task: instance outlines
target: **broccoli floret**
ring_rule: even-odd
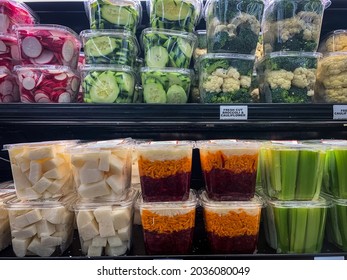
[[[295,35],[291,38],[286,41],[287,42],[283,42],[280,40],[276,41],[274,45],[274,51],[302,51],[311,52],[315,50],[317,46],[317,42],[312,40],[304,40],[303,37],[303,31],[301,31],[301,32]]]
[[[244,76],[248,76],[252,75],[254,66],[254,61],[252,60],[243,60],[235,59],[231,61],[231,65],[234,69],[235,67],[240,74],[240,75]]]
[[[217,69],[220,68],[227,69],[229,68],[229,64],[227,60],[220,60],[214,61],[216,60],[210,60],[212,61],[207,61],[203,68],[204,68],[206,72],[210,75],[212,73]]]
[[[214,44],[213,49],[216,50],[223,49],[225,48],[227,44],[230,39],[228,32],[224,31],[221,31],[214,34]]]
[[[324,7],[322,3],[322,0],[307,0],[305,1],[299,1],[298,6],[298,11],[306,11],[311,12],[313,11],[317,13],[318,14],[322,14]]]
[[[207,92],[204,97],[204,103],[249,103],[253,101],[249,92],[249,89],[242,88],[238,90],[231,93],[232,92],[225,92],[227,93],[221,92],[222,93]]]
[[[292,72],[297,68],[299,67],[303,67],[309,69],[313,69],[317,68],[317,58],[313,57],[289,56],[281,56],[279,57],[275,57],[266,59],[266,69],[273,70],[281,70],[281,69]]]
[[[293,87],[288,90],[281,88],[272,89],[271,91],[272,97],[272,103],[310,103],[311,101],[311,97],[307,95],[307,89],[303,89],[295,87]]]
[[[252,100],[252,98],[249,92],[249,89],[242,88],[236,91],[231,94],[231,102],[234,103],[250,103]]]

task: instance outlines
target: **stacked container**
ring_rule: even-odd
[[[119,1],[113,0],[87,0],[85,4],[90,25],[90,29],[82,31],[80,34],[83,44],[86,65],[81,67],[83,100],[87,103],[132,103],[138,101],[135,90],[137,83],[137,77],[135,67],[140,50],[136,36],[137,27],[141,23],[142,11],[141,1],[137,0],[123,0]]]

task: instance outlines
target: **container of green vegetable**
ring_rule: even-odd
[[[253,71],[255,56],[238,54],[222,54],[208,53],[208,54],[201,56],[198,61],[199,75],[199,86],[202,103],[248,103],[252,102],[251,89],[251,79]]]
[[[228,53],[255,54],[258,41],[258,37],[260,32],[261,23],[264,7],[264,0],[209,0],[205,7],[205,15],[207,31],[208,45],[208,52],[219,53]]]
[[[131,67],[127,66],[113,65],[85,65],[79,69],[81,69],[83,97],[85,103],[132,103],[134,99],[134,91],[136,80],[136,76]]]
[[[261,178],[264,189],[264,193],[272,199],[288,201],[293,200],[311,200],[316,199],[320,196],[326,153],[325,148],[321,145],[307,144],[297,143],[299,144],[281,143],[268,143],[261,148],[260,153],[260,158]]]
[[[185,68],[189,68],[194,49],[197,41],[197,36],[193,33],[178,31],[163,29],[156,29],[148,28],[143,30],[141,37],[142,46],[144,50],[145,66],[161,68],[166,67]]]
[[[180,30],[190,32],[194,31],[195,27],[199,21],[203,5],[203,0],[147,0],[147,9],[149,13],[150,21],[150,26],[154,28]]]
[[[265,58],[257,65],[257,69],[260,85],[260,101],[268,103],[312,103],[316,81],[316,75],[319,61],[322,57],[322,53],[312,52],[275,52],[265,56]]]
[[[264,49],[266,53],[281,51],[299,51],[312,52],[317,51],[319,42],[323,17],[324,11],[332,2],[329,0],[270,0],[267,4],[264,14],[262,27],[264,38]]]
[[[138,25],[141,21],[142,17],[142,8],[140,0],[86,0],[85,3],[85,7],[87,12],[87,16],[89,20],[91,29],[125,29],[135,33]]]
[[[195,61],[201,56],[207,53],[207,34],[206,30],[198,30],[196,31],[197,39],[197,45],[194,51],[193,58],[194,56]]]
[[[190,88],[191,84],[192,74],[190,69],[174,68],[156,68],[142,67],[140,71],[141,73],[141,77],[143,93],[143,98],[145,103],[165,103],[174,104],[187,103],[189,96]]]

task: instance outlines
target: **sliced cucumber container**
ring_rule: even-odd
[[[133,67],[136,59],[139,53],[139,47],[138,42],[136,38],[130,31],[118,30],[85,30],[80,33],[84,49],[86,64],[110,64],[127,65]]]
[[[185,68],[189,68],[194,49],[197,41],[197,36],[193,33],[178,31],[163,29],[156,29],[148,28],[143,30],[141,37],[142,46],[144,50],[145,66],[160,68],[166,67]]]
[[[187,103],[189,95],[191,83],[192,75],[190,69],[166,68],[161,68],[155,69],[146,67],[142,67],[140,71],[143,91],[143,95],[144,103],[165,103],[174,104]]]
[[[136,76],[131,67],[127,66],[107,65],[86,65],[81,67],[82,83],[83,92],[84,98],[83,97],[85,103],[133,103],[134,94],[134,90],[136,82]]]
[[[263,213],[265,231],[265,235],[268,245],[277,251],[277,253],[319,253],[322,249],[328,210],[331,206],[331,202],[323,198],[320,198],[315,201],[286,201],[266,200],[267,207]]]
[[[287,201],[294,200],[313,200],[319,197],[321,190],[326,153],[325,148],[320,145],[307,144],[273,143],[268,143],[261,148],[260,166],[261,170],[261,176],[265,194],[273,199],[283,200]]]
[[[251,89],[251,79],[253,71],[255,56],[238,54],[220,54],[208,53],[210,54],[203,55],[198,59],[199,79],[199,84],[201,99],[202,103],[248,103],[252,102]]]
[[[150,19],[150,26],[154,28],[169,29],[179,30],[191,32],[194,31],[195,27],[200,19],[201,14],[203,6],[203,0],[148,0],[148,4]]]
[[[140,0],[89,0],[85,1],[85,5],[90,24],[90,29],[123,29],[131,31],[135,34],[137,27],[141,21],[142,17],[142,8]]]

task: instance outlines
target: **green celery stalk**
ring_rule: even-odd
[[[327,213],[326,230],[326,234],[329,242],[333,243],[339,247],[343,246],[342,245],[342,238],[340,229],[339,225],[337,207],[335,204],[333,207],[329,208]]]
[[[307,211],[307,221],[306,230],[305,243],[305,247],[303,253],[315,253],[317,252],[317,248],[319,244],[319,236],[321,231],[320,227],[321,227],[322,212],[320,208],[308,208]]]
[[[293,239],[290,240],[290,244],[291,252],[296,253],[301,253],[305,252],[305,240],[307,225],[308,209],[306,208],[293,208],[289,210],[294,214],[291,215],[295,215],[295,220],[293,222],[292,228],[291,228]]]
[[[277,252],[280,253],[285,253],[289,252],[289,237],[288,216],[288,208],[273,207],[274,215],[275,219],[275,223],[277,235]]]
[[[297,168],[299,156],[299,151],[297,150],[282,150],[281,153],[280,159],[281,175],[281,179],[282,191],[280,195],[279,199],[286,200],[294,200],[295,198],[295,192],[297,176]]]
[[[264,149],[262,156],[263,157],[262,161],[264,162],[265,169],[266,183],[265,188],[266,194],[273,198],[273,197],[277,197],[277,193],[281,191],[281,181],[280,160],[280,156],[279,152],[274,150],[268,149]]]
[[[317,211],[319,210],[320,214],[320,225],[317,240],[316,246],[317,245],[315,253],[316,252],[320,252],[322,248],[325,231],[326,227],[326,223],[327,211],[328,208],[324,207],[322,208],[318,208]]]
[[[342,249],[345,251],[347,251],[347,205],[336,205],[337,214],[338,220],[339,229],[341,236]]]
[[[335,164],[334,162],[335,160],[333,151],[327,151],[325,160],[323,173],[322,184],[322,190],[325,192],[330,194],[331,192],[332,185],[331,178],[332,178],[330,173],[331,171],[332,164],[336,165]]]
[[[333,190],[335,192],[332,194],[341,198],[347,198],[347,174],[346,170],[347,156],[347,150],[335,150],[336,165],[338,182],[337,188]]]

